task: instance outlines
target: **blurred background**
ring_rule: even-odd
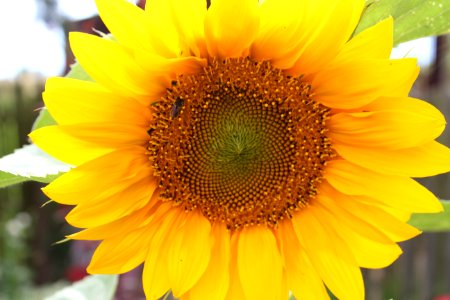
[[[27,136],[43,104],[41,95],[47,76],[64,76],[73,62],[73,56],[66,42],[68,31],[80,31],[92,33],[93,28],[102,32],[108,31],[96,14],[94,0],[0,0],[0,157],[29,142]],[[41,207],[48,200],[40,191],[42,184],[29,182],[0,190],[0,300],[31,299],[42,299],[64,286],[86,276],[85,269],[96,246],[95,242],[75,241],[54,245],[74,230],[63,220],[70,207],[51,204]],[[405,253],[391,266],[382,270],[364,270],[368,299],[450,300],[450,233],[427,233],[401,245]],[[412,96],[427,100],[439,108],[450,119],[450,60],[448,35],[435,38],[426,38],[400,45],[394,49],[392,57],[418,57],[422,72],[413,89]],[[126,300],[145,299],[142,292],[140,268],[121,276],[116,300]],[[447,174],[420,181],[442,199],[450,199],[450,179]],[[448,128],[438,140],[450,146],[450,136]],[[141,7],[145,1],[135,1]]]

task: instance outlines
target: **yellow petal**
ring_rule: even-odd
[[[335,215],[342,217],[347,216],[347,221],[343,221],[350,227],[354,226],[355,230],[369,237],[369,231],[364,232],[365,225],[360,223],[363,222],[369,224],[381,232],[390,239],[397,242],[406,240],[416,236],[422,232],[406,223],[404,222],[407,220],[400,220],[395,216],[384,210],[383,207],[378,206],[374,203],[368,202],[366,197],[362,199],[357,196],[351,196],[343,194],[338,191],[325,182],[321,187],[322,196],[317,198],[318,202],[322,200],[324,206],[328,207],[332,210],[340,211]],[[334,199],[335,205],[332,205]],[[370,237],[374,240],[373,236]]]
[[[394,263],[403,252],[401,248],[394,242],[387,244],[382,244],[367,238],[367,237],[360,235],[351,230],[344,227],[339,232],[339,234],[350,246],[351,251],[359,265],[364,268],[374,269],[378,269],[387,267]],[[333,220],[333,226],[339,225]]]
[[[134,124],[138,126],[148,126],[152,116],[149,109],[133,99],[120,96],[106,89],[97,83],[69,78],[52,77],[47,80],[43,98],[47,108],[57,123],[62,125],[84,123],[106,123],[113,122],[117,123]]]
[[[173,207],[166,213],[165,213],[163,218],[159,218],[150,225],[155,231],[148,247],[149,251],[145,261],[142,279],[145,294],[147,299],[156,300],[163,296],[171,287],[169,282],[167,265],[168,261],[167,248],[171,243],[176,232],[185,220],[185,213],[183,210]]]
[[[333,148],[344,158],[349,161],[365,168],[372,169],[385,174],[412,177],[423,177],[436,175],[450,171],[450,149],[437,142],[433,141],[417,147],[397,150],[383,150],[373,147],[350,146],[338,143],[334,144]]]
[[[314,204],[321,212],[323,219],[322,224],[327,227],[330,232],[334,231],[336,235],[340,236],[343,241],[347,244],[359,266],[366,268],[382,268],[388,266],[397,259],[402,252],[398,245],[369,223],[364,221],[340,208],[338,204],[334,204],[333,201],[323,196],[318,196]],[[339,199],[334,199],[337,203]]]
[[[287,220],[280,222],[279,227],[277,230],[277,235],[279,238],[284,267],[286,272],[288,286],[295,296],[296,300],[328,300],[329,297],[321,278],[310,262],[306,255],[305,250],[300,247],[300,244],[296,235],[291,220]]]
[[[199,280],[192,288],[189,292],[189,300],[224,300],[228,291],[230,276],[230,233],[223,224],[214,224],[212,228],[211,234],[214,240],[209,264],[203,275]]]
[[[62,125],[58,126],[58,129],[74,137],[83,141],[104,147],[111,148],[118,148],[131,146],[135,145],[144,147],[148,142],[149,138],[147,131],[147,126],[145,127],[139,126],[135,124],[122,124],[114,122],[112,123],[87,123],[71,125]]]
[[[394,96],[407,96],[418,74],[419,70],[415,59],[388,60],[375,60],[354,60],[334,66],[325,67],[318,73],[310,77],[305,77],[305,80],[310,81],[317,101],[329,107],[341,109],[351,109],[363,106],[369,103],[379,97],[387,95]]]
[[[238,257],[238,233],[233,233],[231,236],[231,240],[230,244],[231,248],[230,267],[230,283],[228,292],[225,298],[227,300],[246,299],[242,286],[239,274]]]
[[[393,44],[393,17],[388,17],[388,18],[365,30],[354,37],[344,45],[342,50],[331,64],[335,64],[363,59],[389,59]]]
[[[286,299],[286,295],[287,291],[283,290],[282,278],[283,274],[281,257],[279,251],[276,240],[271,230],[263,226],[253,226],[245,228],[239,233],[238,252],[238,267],[239,275],[246,298],[250,300],[271,299],[275,300],[280,299]]]
[[[403,207],[413,212],[429,213],[442,211],[442,206],[438,199],[429,191],[412,179],[398,176],[391,176],[374,172],[357,166],[344,160],[334,160],[327,163],[325,179],[337,190],[345,194],[359,196],[357,195],[368,196],[377,199],[395,207]]]
[[[136,51],[135,56],[136,60],[142,68],[146,70],[153,77],[150,79],[157,81],[163,86],[169,86],[172,80],[176,78],[177,75],[188,75],[196,73],[202,68],[206,66],[206,60],[192,56],[172,58],[166,58],[156,55],[149,55],[148,53],[141,51]]]
[[[168,0],[152,0],[150,1],[146,1],[145,7],[145,11],[148,21],[146,25],[150,33],[151,33],[149,39],[156,53],[167,58],[174,58],[189,54],[189,49],[183,47],[182,37],[176,27],[171,4]]]
[[[205,35],[207,48],[210,56],[215,57],[227,58],[232,57],[240,57],[246,55],[251,44],[255,38],[259,28],[259,19],[258,2],[253,0],[213,0],[206,14],[204,31]]]
[[[348,228],[352,228],[355,232],[362,236],[364,236],[380,243],[391,244],[392,240],[388,238],[385,234],[374,226],[374,224],[369,223],[362,219],[348,212],[340,207],[340,201],[339,194],[333,192],[332,196],[338,197],[333,199],[327,192],[327,190],[322,188],[319,194],[312,202],[315,206],[323,210],[322,213],[329,214],[329,218],[339,219],[342,225]]]
[[[84,201],[89,201],[93,198],[109,190],[113,192],[120,188],[122,183],[127,184],[131,182],[135,182],[135,175],[141,172],[146,172],[151,175],[152,170],[148,157],[145,153],[146,149],[139,147],[133,147],[115,151],[84,164],[57,178],[43,189],[45,194],[55,201],[64,204],[74,205]]]
[[[139,99],[148,98],[157,99],[161,93],[166,88],[160,83],[149,80],[149,75],[141,68],[130,54],[117,42],[91,35],[77,32],[71,32],[69,38],[71,47],[78,61],[86,72],[97,82],[105,86],[112,91],[116,92],[126,97],[133,97]]]
[[[106,154],[115,150],[116,148],[103,146],[76,138],[72,136],[58,126],[47,126],[38,129],[29,134],[29,136],[36,145],[50,155],[57,159],[72,165],[76,166]]]
[[[67,236],[68,239],[87,240],[102,240],[114,237],[115,236],[121,236],[133,231],[149,223],[154,217],[154,212],[159,206],[160,202],[156,199],[159,195],[155,191],[149,204],[133,212],[128,215],[109,223],[96,227],[86,229]]]
[[[208,56],[204,34],[204,21],[207,10],[205,1],[201,0],[170,0],[167,1],[170,6],[172,14],[172,19],[181,37],[182,42],[187,45],[185,47],[190,50],[193,55],[204,58]]]
[[[332,199],[344,199],[340,201],[347,199],[350,201],[355,201],[378,209],[384,213],[394,217],[397,221],[401,221],[403,223],[407,222],[411,218],[412,213],[409,207],[404,203],[402,198],[400,201],[394,201],[386,202],[386,201],[367,196],[359,195],[349,195],[338,191],[333,187],[325,180],[320,187],[320,192],[328,194]],[[391,237],[391,239],[396,240],[396,239]],[[385,232],[389,237],[391,236]],[[342,205],[343,209],[345,207]]]
[[[121,190],[117,190],[112,193],[101,194],[89,201],[84,201],[78,204],[66,217],[67,222],[75,227],[86,228],[95,227],[106,224],[123,217],[143,207],[148,204],[159,182],[146,172],[135,177],[134,182],[124,185]]]
[[[440,135],[445,127],[445,120],[442,114],[437,110],[432,114],[430,114],[415,110],[393,110],[385,110],[369,112],[347,113],[339,113],[332,116],[328,121],[328,126],[330,130],[328,134],[334,144],[344,144],[359,147],[366,147],[369,145],[375,148],[384,148],[393,150],[416,147],[432,141]]]
[[[148,26],[143,25],[147,23],[146,16],[143,10],[128,1],[122,0],[96,0],[97,9],[102,20],[113,35],[119,42],[131,48],[142,48],[148,50],[152,50],[152,47],[150,43]]]
[[[297,50],[299,43],[304,37],[305,32],[301,31],[304,29],[301,25],[304,20],[307,8],[307,1],[283,0],[266,0],[261,3],[260,11],[261,17],[260,30],[251,47],[251,57],[260,60],[272,60],[276,61]]]
[[[423,100],[409,97],[394,97],[391,96],[387,97],[382,97],[378,98],[367,105],[361,108],[361,111],[374,111],[397,110],[404,110],[419,113],[431,117],[443,118],[441,113],[436,107],[429,103]]]
[[[300,32],[304,32],[305,35],[297,55],[295,63],[289,70],[289,73],[297,76],[315,73],[320,70],[332,60],[337,55],[344,45],[349,39],[359,21],[365,2],[362,0],[322,0],[318,1],[309,1],[310,8],[305,12],[304,26]],[[278,62],[274,61],[274,66],[279,66],[288,67],[287,62]],[[293,58],[287,57],[289,61]]]
[[[148,246],[153,234],[146,226],[123,235],[117,236],[113,238],[103,240],[97,248],[93,255],[87,270],[90,274],[121,274],[130,271],[142,263],[146,257],[149,250]]]
[[[301,246],[305,249],[309,259],[327,286],[338,299],[364,299],[364,286],[360,270],[349,248],[343,240],[332,231],[323,225],[326,216],[314,207],[309,206],[293,217],[292,222]]]
[[[196,283],[206,270],[210,259],[213,240],[211,234],[211,224],[198,210],[187,212],[185,224],[175,233],[171,242],[166,250],[168,253],[168,279],[174,296],[179,297],[188,291]]]

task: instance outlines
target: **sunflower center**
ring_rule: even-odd
[[[167,94],[154,107],[154,118],[150,131],[149,154],[160,182],[161,194],[163,198],[182,206],[187,210],[200,209],[203,214],[213,222],[224,222],[231,229],[258,224],[274,226],[284,218],[292,216],[293,211],[300,209],[316,194],[316,188],[322,177],[324,167],[332,152],[326,133],[325,123],[328,113],[328,109],[314,101],[310,92],[311,87],[299,78],[294,78],[271,66],[270,62],[255,62],[248,58],[213,60],[198,74],[179,77]]]

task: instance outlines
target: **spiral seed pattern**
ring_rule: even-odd
[[[182,206],[187,210],[199,209],[211,222],[224,222],[232,230],[245,226],[260,224],[275,226],[282,219],[291,217],[293,212],[306,205],[310,199],[316,195],[326,162],[334,155],[326,134],[326,122],[329,109],[314,101],[310,86],[298,78],[294,78],[275,68],[268,62],[255,62],[248,58],[222,60],[214,59],[198,75],[180,76],[167,93],[154,107],[154,117],[150,129],[149,156],[160,179],[161,194],[163,198]]]

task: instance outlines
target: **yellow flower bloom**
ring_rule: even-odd
[[[114,40],[76,32],[70,35],[71,46],[79,62],[94,81],[90,82],[67,78],[49,78],[44,95],[45,104],[59,125],[45,127],[31,133],[32,140],[51,155],[77,167],[47,186],[43,191],[52,199],[63,204],[76,205],[66,218],[69,224],[85,229],[69,237],[73,239],[101,240],[88,269],[90,273],[124,273],[144,262],[143,281],[147,299],[157,299],[170,289],[180,299],[287,299],[289,290],[299,299],[328,299],[325,285],[340,299],[364,299],[364,289],[360,268],[382,268],[392,263],[402,252],[396,243],[416,236],[419,231],[405,223],[413,212],[432,213],[443,209],[434,195],[410,178],[428,176],[450,171],[450,150],[433,140],[444,130],[445,120],[441,113],[426,102],[408,97],[409,91],[419,72],[415,59],[389,60],[394,22],[389,18],[352,38],[364,6],[364,0],[333,0],[305,1],[283,0],[214,0],[208,10],[204,0],[151,0],[144,11],[124,0],[96,0],[100,15],[114,36]]]

